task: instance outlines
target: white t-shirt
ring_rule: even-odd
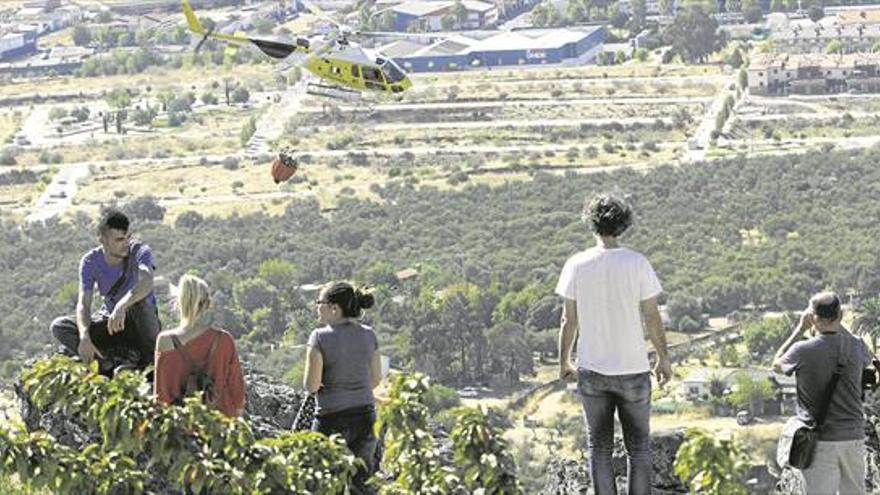
[[[555,292],[564,298],[576,301],[579,330],[577,350],[577,367],[608,375],[618,375],[646,372],[650,370],[640,309],[640,302],[659,295],[663,290],[651,265],[642,254],[626,248],[611,248],[594,247],[576,254],[568,259],[564,266]]]

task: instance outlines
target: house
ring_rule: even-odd
[[[872,92],[880,90],[880,54],[863,52],[844,54],[766,54],[754,57],[748,69],[748,81],[749,91],[753,94],[830,94],[848,91]]]
[[[856,21],[850,14],[842,18],[826,17],[817,22],[807,19],[790,21],[773,30],[771,37],[776,47],[777,51],[789,53],[810,53],[821,54],[825,53],[829,43],[833,41],[841,41],[846,52],[870,51],[874,44],[880,40],[880,22],[870,20],[875,17],[868,17],[862,22]]]
[[[393,29],[400,32],[415,31],[428,32],[455,29],[482,29],[493,26],[499,19],[498,9],[495,4],[474,0],[453,0],[435,1],[414,0],[401,3],[389,9],[394,15]],[[459,4],[464,8],[464,19],[458,19],[456,12]]]
[[[728,368],[695,368],[682,382],[681,387],[681,393],[690,400],[699,399],[708,399],[712,394],[712,383],[717,381],[722,386],[721,391],[729,388],[732,383],[729,379],[736,370]]]

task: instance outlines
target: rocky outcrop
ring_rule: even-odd
[[[245,368],[245,381],[247,385],[247,396],[245,416],[249,421],[257,438],[263,438],[291,430],[301,405],[306,397],[305,393],[288,386],[269,376]],[[31,401],[19,383],[14,383],[13,388],[18,399],[20,416],[29,431],[43,430],[49,433],[61,443],[73,447],[81,447],[90,442],[100,442],[100,438],[96,432],[88,432],[84,426],[73,418],[56,412],[39,410]],[[306,410],[307,418],[302,418],[302,423],[311,424],[313,410]],[[145,387],[143,393],[150,393],[149,387]]]
[[[653,435],[653,494],[660,495],[687,493],[687,489],[674,474],[674,463],[677,450],[684,438],[683,431],[673,433]],[[743,482],[746,486],[749,493],[760,494],[773,493],[777,495],[800,495],[804,494],[803,479],[798,472],[789,468],[779,471],[777,466],[769,466],[757,465],[750,468]],[[591,487],[591,482],[587,461],[563,460],[554,460],[549,464],[546,484],[542,495],[566,495],[587,494]],[[866,485],[867,493],[880,493],[880,437],[878,433],[880,426],[880,417],[874,414],[877,410],[869,399],[866,409],[870,415],[866,425]],[[626,460],[621,438],[616,439],[613,467],[618,481],[618,491],[625,494]]]
[[[660,495],[682,493],[687,493],[686,488],[674,473],[673,465],[676,453],[684,438],[684,431],[674,431],[652,435],[652,456],[653,472],[652,481],[653,493]],[[551,462],[548,468],[548,480],[542,495],[565,495],[586,494],[591,487],[588,463],[574,460],[558,460]],[[618,489],[619,493],[627,493],[625,488],[627,464],[624,445],[621,437],[616,437],[612,465],[619,484]]]

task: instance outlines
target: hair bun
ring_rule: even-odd
[[[375,302],[374,297],[371,293],[365,291],[365,289],[355,289],[355,296],[357,300],[358,306],[362,309],[367,309],[372,308]]]

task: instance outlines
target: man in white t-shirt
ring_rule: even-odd
[[[617,494],[611,460],[614,442],[614,415],[616,410],[621,423],[628,459],[628,493],[647,494],[651,492],[650,400],[651,394],[650,367],[642,320],[657,354],[654,372],[661,387],[670,379],[672,372],[657,301],[662,289],[652,266],[642,254],[618,245],[617,239],[632,223],[632,210],[622,199],[605,194],[588,201],[583,212],[584,221],[592,228],[597,242],[595,246],[572,256],[564,266],[555,291],[564,301],[559,342],[560,378],[567,381],[577,380],[589,433],[590,471],[596,495]],[[571,352],[577,335],[577,370],[571,365]]]

